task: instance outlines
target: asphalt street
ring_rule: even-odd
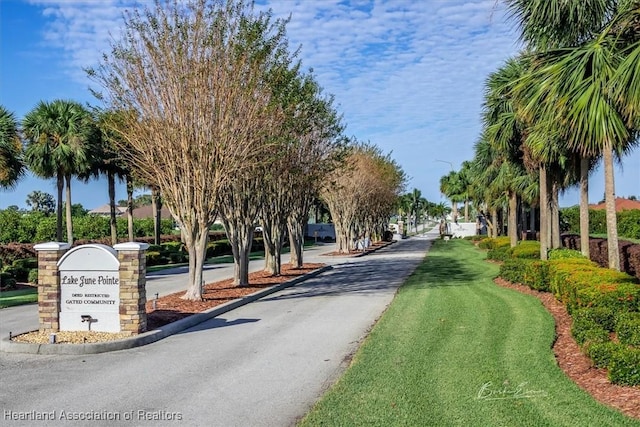
[[[274,294],[152,344],[128,350],[81,356],[53,356],[0,353],[0,425],[54,425],[156,426],[171,425],[204,426],[293,426],[344,370],[359,344],[391,301],[398,287],[423,259],[434,235],[404,240],[361,258],[333,258],[334,268],[287,290]],[[1,314],[3,323],[9,312]]]

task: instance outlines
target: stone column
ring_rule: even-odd
[[[60,280],[58,268],[58,261],[62,256],[70,247],[69,243],[51,242],[34,245],[34,249],[38,252],[38,302],[39,332],[59,332],[60,294]]]
[[[120,328],[121,332],[129,332],[133,335],[145,332],[147,327],[146,302],[146,256],[145,252],[149,245],[145,243],[129,242],[128,243],[116,244],[113,248],[118,252],[120,289]]]

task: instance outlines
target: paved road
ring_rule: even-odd
[[[11,418],[28,417],[54,418],[38,425],[99,425],[148,426],[173,425],[203,426],[286,426],[294,424],[343,370],[362,339],[390,302],[398,287],[423,258],[430,245],[430,238],[411,238],[361,258],[351,259],[312,279],[147,346],[117,352],[78,356],[57,356],[0,354],[0,387],[1,425],[34,425],[33,420],[19,421]],[[69,421],[69,417],[82,417],[85,421]]]
[[[0,337],[5,338],[11,331],[14,335],[39,329],[37,304],[12,307],[0,310]],[[188,276],[188,267],[184,266],[150,273],[147,274],[147,299],[152,300],[157,292],[161,296],[185,290]],[[343,262],[345,259],[334,259],[321,255],[335,250],[335,243],[326,245],[318,245],[305,249],[304,256],[304,261],[314,263],[327,263]],[[228,278],[233,276],[233,264],[211,264],[205,266],[203,276],[206,283],[210,283]],[[264,260],[250,261],[250,272],[258,271],[264,269]],[[289,253],[283,255],[283,263],[289,261]]]

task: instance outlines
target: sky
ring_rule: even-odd
[[[438,203],[446,200],[439,190],[439,179],[453,169],[459,170],[462,162],[473,158],[473,148],[480,135],[484,84],[487,77],[520,49],[517,26],[507,17],[501,0],[257,0],[257,9],[272,8],[275,17],[291,17],[286,29],[291,49],[299,47],[303,68],[312,69],[325,93],[333,95],[338,112],[342,114],[347,136],[375,144],[396,161],[408,176],[407,192],[417,187],[429,201]],[[120,35],[122,11],[135,5],[132,0],[0,0],[0,103],[13,112],[19,120],[42,100],[68,99],[99,106],[88,90],[92,84],[82,69],[97,65],[102,54],[110,51],[109,39]],[[616,195],[640,197],[640,148],[636,148],[616,169]],[[13,205],[26,208],[26,196],[35,189],[56,195],[55,180],[43,180],[27,175],[12,191],[0,190],[0,209]],[[86,183],[72,182],[72,203],[80,203],[89,210],[108,203],[106,178]],[[590,178],[590,202],[596,203],[604,197],[604,180],[601,165]],[[578,204],[578,190],[570,189],[561,198],[561,207]],[[124,183],[117,185],[116,200],[127,198]]]

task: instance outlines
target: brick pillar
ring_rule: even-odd
[[[133,335],[145,332],[147,327],[146,302],[146,254],[145,252],[149,245],[145,243],[128,242],[128,243],[117,244],[113,248],[118,252],[120,288],[120,328],[121,332],[129,332]]]
[[[37,252],[38,258],[38,305],[39,327],[39,332],[59,332],[60,297],[60,280],[58,268],[58,261],[62,256],[70,247],[69,243],[50,242],[35,245],[34,248]]]

